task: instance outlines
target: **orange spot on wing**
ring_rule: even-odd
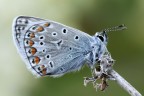
[[[51,24],[47,22],[47,23],[44,24],[45,27],[47,27]]]
[[[40,61],[40,58],[36,56],[34,59],[34,61],[37,65]]]
[[[46,75],[47,71],[46,73],[46,69],[45,67],[42,71],[42,74],[45,75]]]
[[[47,72],[45,71],[47,70],[44,65],[41,65],[41,68],[43,76],[46,75]]]
[[[33,55],[37,52],[36,48],[31,48],[30,50],[32,55]]]
[[[28,42],[29,46],[32,46],[34,43],[34,41],[30,40]]]
[[[41,65],[41,68],[44,69],[46,67],[43,65]]]
[[[39,32],[43,31],[45,29],[41,26],[39,26],[36,31]]]
[[[30,38],[34,38],[35,36],[34,32],[33,34],[32,32],[30,35]]]

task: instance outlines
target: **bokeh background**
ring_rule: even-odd
[[[58,78],[52,78],[48,77],[42,78],[37,79],[27,70],[25,65],[17,52],[15,47],[13,43],[12,34],[12,28],[11,28],[14,17],[21,15],[35,16],[41,18],[50,19],[64,24],[81,30],[92,35],[96,32],[106,28],[121,24],[125,24],[128,28],[127,30],[114,32],[109,32],[109,38],[108,49],[111,53],[116,62],[113,68],[137,89],[140,93],[144,95],[144,0],[0,0],[0,96],[130,96],[114,81],[109,81],[109,85],[108,89],[104,92],[98,91],[96,92],[91,83],[86,87],[83,86],[83,77],[87,76],[91,76],[90,70],[85,66],[81,71],[67,74],[62,77]]]

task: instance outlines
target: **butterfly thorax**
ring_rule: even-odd
[[[107,50],[106,46],[107,42],[107,37],[105,36],[101,36],[100,38],[99,31],[94,37],[93,35],[93,40],[94,40],[91,44],[91,48],[92,48],[91,52],[87,55],[88,57],[87,56],[88,60],[88,65],[91,67],[89,68],[94,68],[96,63],[97,63]]]

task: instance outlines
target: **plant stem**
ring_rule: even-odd
[[[111,70],[110,75],[111,73],[112,77],[114,77],[118,84],[132,96],[143,96],[129,83],[121,76],[115,71],[113,70]]]

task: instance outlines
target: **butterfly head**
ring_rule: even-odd
[[[108,38],[107,33],[111,31],[118,31],[123,30],[128,28],[123,24],[121,24],[121,25],[109,28],[105,29],[100,32],[97,32],[95,35],[95,37],[99,38],[102,42],[106,45],[108,41]]]
[[[102,32],[97,32],[95,35],[96,39],[97,38],[106,45],[108,41],[108,37],[106,32],[104,31]]]

